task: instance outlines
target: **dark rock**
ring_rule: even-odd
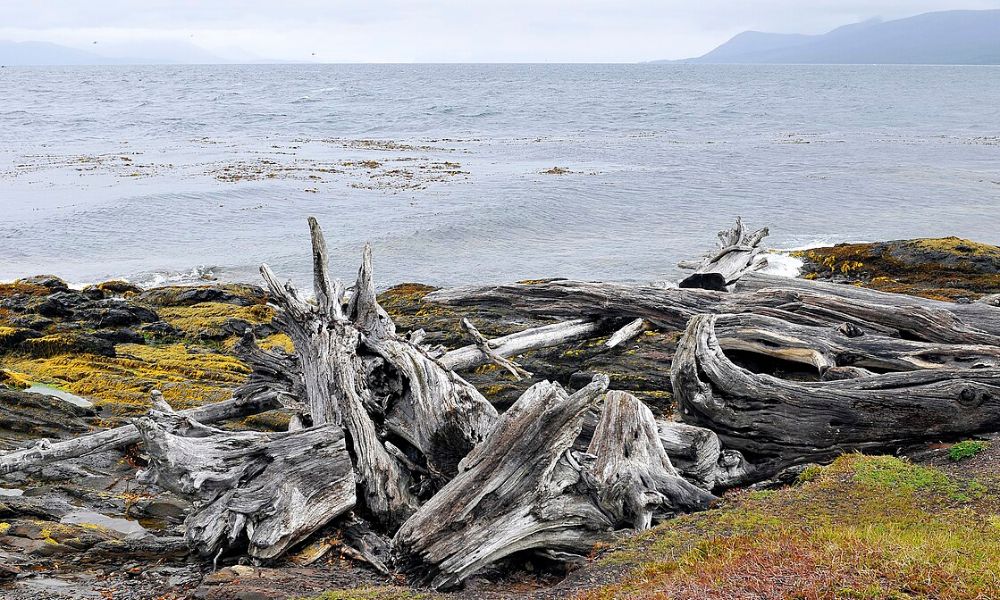
[[[28,339],[40,337],[40,333],[32,329],[24,328],[0,328],[0,351],[9,351],[15,349],[23,342]]]
[[[157,518],[173,520],[182,520],[186,515],[191,507],[190,503],[173,495],[168,493],[164,493],[152,498],[143,498],[134,504],[130,514],[145,518]]]
[[[49,327],[54,324],[54,320],[35,314],[27,314],[10,319],[11,325],[32,329],[37,331],[41,331]]]
[[[115,357],[114,344],[107,340],[88,334],[72,332],[65,332],[29,339],[21,344],[20,349],[32,357],[49,357],[64,354],[74,354],[85,353],[110,357]]]
[[[19,279],[14,282],[19,284],[38,285],[48,288],[54,292],[59,291],[64,291],[69,289],[68,284],[60,278],[53,275],[37,275],[31,277]]]
[[[258,286],[243,284],[218,284],[214,285],[182,286],[168,286],[150,289],[139,295],[139,300],[148,304],[167,307],[182,306],[188,306],[204,302],[212,302],[232,304],[240,306],[249,306],[265,303],[267,298],[266,292]]]
[[[119,296],[135,294],[137,295],[142,293],[142,288],[125,280],[111,280],[87,287],[96,289],[102,292],[106,295]]]
[[[85,418],[96,414],[93,409],[83,408],[51,396],[0,387],[0,436],[9,439],[42,438],[61,438],[72,437],[89,429]]]
[[[92,335],[111,342],[115,344],[145,344],[146,340],[141,334],[134,330],[129,328],[122,328],[118,329],[98,330]]]
[[[184,334],[180,330],[163,321],[157,321],[140,327],[140,331],[156,338],[171,338],[180,337]]]

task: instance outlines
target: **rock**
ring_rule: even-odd
[[[169,493],[164,493],[155,497],[149,498],[142,498],[132,506],[131,514],[141,517],[166,519],[174,521],[179,521],[183,519],[191,508],[190,503]]]
[[[18,567],[11,564],[6,564],[0,561],[0,581],[3,581],[15,579],[21,572],[21,571]]]
[[[95,331],[94,336],[104,339],[115,344],[145,344],[147,339],[135,330],[125,327],[118,329],[111,329]]]
[[[180,337],[184,334],[180,330],[163,321],[158,321],[141,326],[139,330],[152,336],[159,339],[166,338],[173,338]]]
[[[27,328],[38,331],[41,331],[49,327],[54,324],[54,320],[35,314],[29,314],[21,316],[15,317],[10,320],[10,324],[19,327]]]
[[[118,296],[137,295],[142,293],[142,288],[125,280],[110,280],[89,287],[84,290],[92,288],[102,292],[106,295],[113,296]]]
[[[96,414],[93,410],[80,407],[51,396],[0,387],[0,437],[11,439],[52,438],[67,438],[88,431],[89,427],[85,419]]]
[[[27,339],[41,337],[40,333],[32,329],[19,327],[8,327],[0,326],[0,351],[9,351],[16,348]]]
[[[218,284],[214,285],[180,286],[169,286],[154,288],[141,293],[138,298],[142,302],[156,306],[167,307],[188,306],[205,302],[212,302],[248,306],[265,303],[267,299],[265,291],[258,286],[245,284]]]
[[[54,292],[59,291],[64,291],[69,289],[68,284],[60,278],[53,275],[37,275],[30,277],[16,280],[15,283],[19,284],[36,285],[45,287]]]
[[[78,354],[83,353],[109,357],[115,357],[114,343],[93,335],[74,332],[63,332],[30,339],[21,344],[20,349],[31,357],[49,357],[64,354]]]

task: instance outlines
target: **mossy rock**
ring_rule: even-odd
[[[137,299],[142,302],[159,307],[178,307],[189,306],[202,303],[221,303],[242,306],[249,306],[267,303],[267,294],[260,286],[245,284],[212,284],[210,285],[178,286],[167,286],[150,289],[140,294]]]
[[[35,358],[44,358],[67,354],[88,354],[109,357],[115,357],[115,346],[113,342],[90,334],[74,332],[63,332],[26,339],[18,348],[19,352]]]
[[[865,286],[884,291],[909,294],[943,300],[973,299],[1000,292],[1000,247],[954,237],[853,244],[840,244],[832,247],[812,249],[793,253],[804,260],[803,276],[809,279],[822,279]]]

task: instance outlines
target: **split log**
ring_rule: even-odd
[[[722,291],[728,291],[731,285],[745,274],[763,267],[767,263],[759,244],[770,233],[767,227],[751,232],[746,232],[741,218],[737,217],[736,224],[733,228],[721,231],[718,235],[718,248],[707,256],[700,264],[696,265],[694,273],[679,282],[679,288],[698,288]],[[679,266],[688,267],[685,262]]]
[[[1000,346],[952,344],[921,342],[874,334],[856,335],[839,327],[816,327],[793,324],[777,318],[750,314],[718,315],[715,324],[715,333],[723,350],[748,352],[787,361],[811,365],[823,376],[830,368],[845,367],[868,369],[867,373],[855,371],[855,375],[875,374],[871,372],[902,371],[950,367],[959,368],[975,368],[1000,367]]]
[[[499,420],[486,439],[461,461],[460,473],[416,512],[398,531],[393,541],[399,567],[414,581],[440,589],[452,588],[479,569],[516,552],[537,548],[580,554],[611,534],[613,522],[590,498],[583,468],[569,450],[581,430],[584,413],[598,401],[608,385],[604,376],[570,396],[557,384],[541,382],[529,388]]]
[[[752,480],[755,472],[740,452],[723,448],[717,435],[709,429],[678,422],[657,420],[659,439],[672,464],[683,477],[706,490],[723,489],[742,485]]]
[[[619,391],[611,391],[606,394],[601,417],[588,450],[589,454],[596,457],[590,471],[595,478],[599,505],[613,517],[615,526],[642,530],[650,527],[655,515],[658,520],[680,513],[706,509],[715,497],[679,476],[667,455],[660,440],[656,422],[650,410],[633,395]]]
[[[265,560],[275,558],[338,516],[352,509],[356,502],[356,483],[343,432],[339,426],[330,424],[284,433],[234,432],[208,427],[188,417],[154,412],[135,421],[150,458],[148,467],[139,474],[139,481],[152,483],[192,500],[195,508],[185,519],[185,536],[189,544],[205,557],[247,541],[247,554],[256,559]]]
[[[791,464],[829,459],[841,453],[856,450],[885,450],[908,444],[957,437],[1000,428],[1000,368],[968,369],[943,368],[895,373],[836,381],[794,382],[740,368],[725,355],[715,331],[716,315],[701,315],[693,318],[678,346],[671,372],[672,387],[684,422],[706,427],[717,433],[725,447],[741,451],[764,478]]]

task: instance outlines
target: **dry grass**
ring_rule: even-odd
[[[719,509],[676,519],[628,542],[602,558],[604,564],[626,565],[629,572],[622,581],[579,595],[580,600],[619,598],[734,599],[790,599],[813,600],[840,598],[976,600],[1000,597],[1000,523],[996,493],[973,482],[955,481],[936,469],[914,465],[896,458],[847,455],[795,487],[774,492],[736,493],[726,498]]]

